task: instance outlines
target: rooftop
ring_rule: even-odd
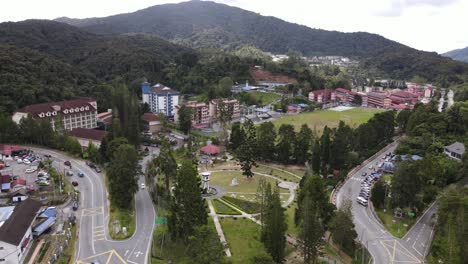
[[[56,116],[59,112],[63,115],[67,115],[82,112],[95,112],[97,109],[96,100],[91,98],[78,98],[78,99],[56,102],[51,102],[26,106],[17,110],[16,112],[25,113],[31,114],[33,118],[40,118]]]
[[[26,232],[31,225],[37,214],[42,204],[38,201],[33,199],[27,199],[16,206],[8,219],[4,223],[0,228],[0,240],[7,243],[18,246],[23,238]]]
[[[142,118],[144,121],[151,122],[158,121],[160,120],[158,115],[157,115],[153,113],[144,113]]]
[[[158,83],[154,85],[150,89],[152,93],[161,94],[179,94],[179,92],[162,84]]]
[[[106,136],[107,132],[102,130],[91,129],[81,128],[76,128],[69,132],[69,135],[77,138],[88,139],[98,141],[102,141],[102,139]]]
[[[23,149],[22,147],[13,145],[8,145],[0,144],[0,154],[7,155],[12,155],[10,154],[14,151],[18,151]]]
[[[465,148],[464,144],[459,142],[456,142],[450,145],[446,146],[445,145],[445,149],[449,150],[448,151],[456,153],[462,155],[465,153]]]

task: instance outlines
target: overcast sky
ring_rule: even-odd
[[[305,25],[310,27],[347,32],[363,31],[380,34],[388,38],[418,49],[442,53],[454,49],[468,47],[468,0],[217,0],[217,1],[266,15],[278,17],[287,21]],[[63,16],[78,18],[109,16],[115,14],[131,12],[154,5],[181,2],[176,0],[11,0],[2,0],[0,11],[0,21],[18,21],[32,18],[51,19]]]

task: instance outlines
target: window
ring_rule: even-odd
[[[45,116],[45,115],[42,111],[39,115],[40,118],[41,116],[41,118]]]
[[[75,112],[73,111],[75,110],[71,108],[69,111],[71,113]]]
[[[51,115],[50,111],[49,113],[48,111],[46,114],[47,117],[50,117]]]
[[[68,109],[65,109],[64,112],[66,114],[68,114],[69,110],[68,112]]]
[[[89,106],[86,106],[85,109],[87,112],[89,110]]]
[[[75,109],[75,112],[79,112],[79,108],[77,106]]]

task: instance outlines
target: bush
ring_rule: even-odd
[[[228,197],[223,197],[222,200],[237,208],[238,208],[243,211],[250,214],[254,213],[258,213],[261,211],[261,207],[260,204],[244,200],[232,197],[230,197],[226,196]]]

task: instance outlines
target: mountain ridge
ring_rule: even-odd
[[[464,47],[466,48],[457,49],[441,54],[443,56],[452,58],[452,59],[467,63],[468,63],[468,47]]]

